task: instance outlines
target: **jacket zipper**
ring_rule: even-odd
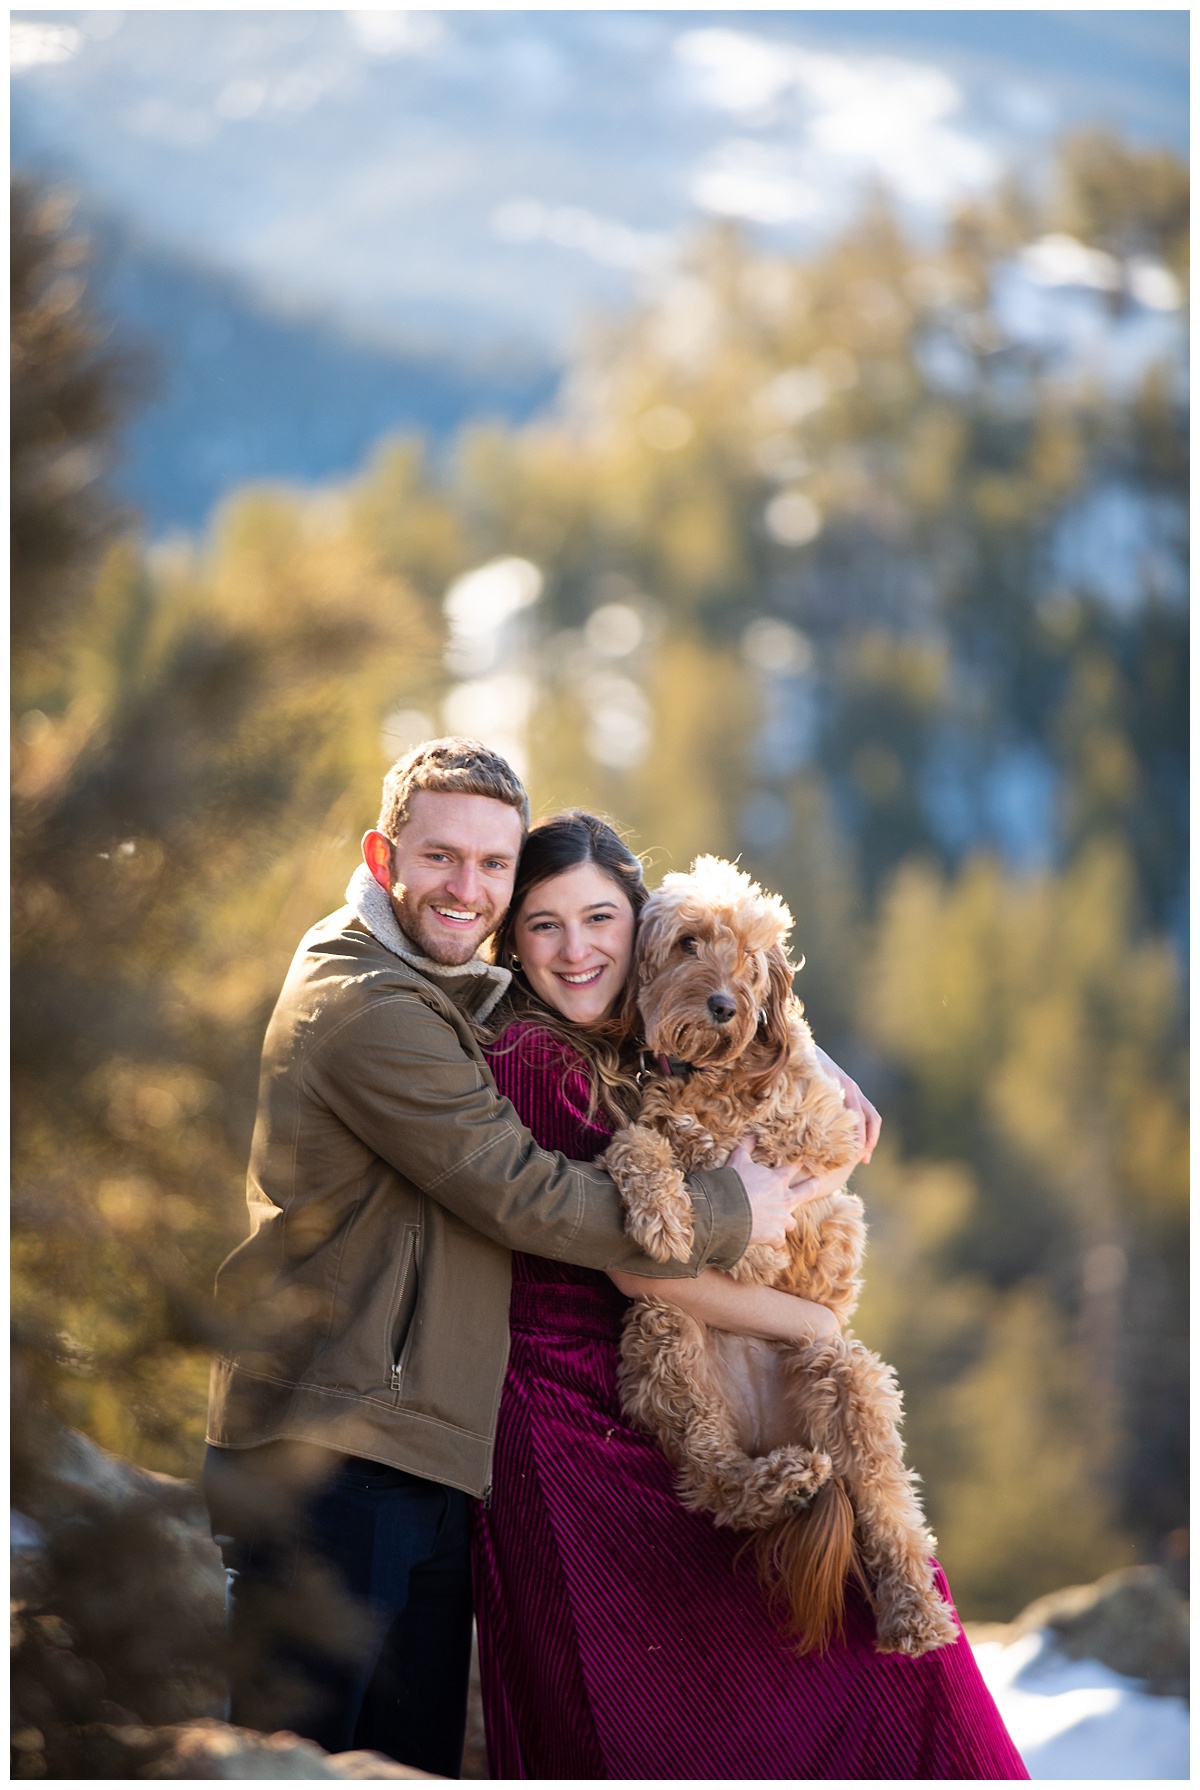
[[[392,1364],[390,1369],[389,1384],[390,1390],[395,1394],[400,1394],[404,1364],[412,1342],[415,1329],[416,1307],[414,1306],[407,1334],[399,1356]],[[412,1268],[419,1276],[420,1264],[420,1248],[423,1232],[421,1224],[406,1227],[412,1238],[411,1249],[407,1266]]]

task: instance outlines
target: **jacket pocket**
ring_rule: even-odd
[[[418,1294],[420,1224],[408,1224],[403,1229],[396,1283],[397,1292],[389,1322],[387,1363],[389,1387],[397,1395],[401,1388],[405,1358],[411,1338]]]

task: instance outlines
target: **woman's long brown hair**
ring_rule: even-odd
[[[614,1123],[624,1126],[636,1110],[637,1096],[629,1023],[622,1017],[625,1001],[619,999],[610,1018],[587,1027],[575,1026],[536,995],[519,967],[514,967],[516,925],[527,898],[537,886],[579,865],[593,863],[628,899],[636,921],[648,896],[641,863],[608,822],[583,810],[568,810],[537,823],[527,837],[518,864],[510,907],[492,945],[495,963],[513,970],[513,981],[482,1035],[485,1042],[494,1042],[516,1021],[534,1024],[582,1058],[591,1087],[590,1114],[601,1108]]]

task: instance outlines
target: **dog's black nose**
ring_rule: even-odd
[[[735,1004],[729,995],[723,992],[711,994],[706,1004],[714,1021],[718,1024],[725,1024],[736,1015],[736,1008]]]

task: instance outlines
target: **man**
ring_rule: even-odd
[[[689,1263],[652,1264],[625,1237],[618,1191],[604,1170],[542,1151],[495,1088],[474,1033],[504,992],[510,973],[476,955],[503,918],[530,815],[525,791],[506,762],[476,742],[448,738],[414,749],[387,774],[378,829],[368,832],[345,906],[302,939],[267,1031],[249,1176],[251,1234],[220,1269],[216,1294],[229,1339],[213,1365],[206,1481],[213,1528],[231,1573],[232,1720],[256,1727],[291,1727],[334,1751],[368,1746],[438,1775],[459,1775],[472,1621],[467,1538],[470,1498],[487,1495],[492,1435],[506,1360],[511,1249],[587,1266],[664,1277],[732,1266],[750,1241],[782,1241],[798,1196],[795,1170],[762,1168],[743,1145],[728,1166],[690,1177],[697,1240]],[[878,1119],[847,1083],[869,1126]]]

